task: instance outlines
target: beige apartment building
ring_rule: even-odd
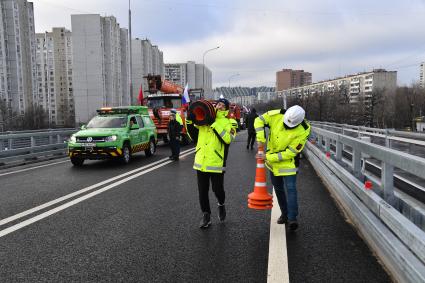
[[[362,95],[366,101],[371,98],[373,90],[384,89],[388,92],[395,93],[397,85],[397,71],[387,71],[383,69],[374,69],[373,71],[361,73],[354,75],[350,75],[340,78],[314,83],[304,86],[292,88],[278,92],[278,96],[299,96],[299,97],[328,92],[345,91],[349,94],[350,102],[357,102]]]
[[[72,83],[72,39],[71,32],[62,27],[57,28],[53,28],[52,32],[36,33],[36,72],[38,96],[37,94],[38,104],[42,106],[48,113],[48,118],[49,126],[73,126],[75,121],[74,114],[73,86]]]
[[[279,91],[300,86],[311,84],[312,80],[312,74],[308,72],[304,72],[304,70],[283,69],[283,70],[276,72],[276,90]]]

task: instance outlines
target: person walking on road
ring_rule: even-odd
[[[197,172],[197,182],[198,186],[200,207],[203,214],[199,227],[202,228],[208,228],[211,224],[211,212],[209,198],[209,184],[211,180],[212,189],[218,201],[218,217],[220,221],[224,221],[226,216],[224,182],[224,175],[229,144],[235,139],[236,131],[232,124],[231,119],[227,118],[229,110],[229,101],[221,97],[216,105],[216,119],[212,125],[196,126],[199,130],[194,163],[193,167]]]
[[[255,108],[252,108],[249,114],[247,115],[246,120],[246,125],[248,133],[248,137],[247,144],[246,148],[249,149],[249,147],[252,151],[255,140],[256,132],[254,126],[254,122],[255,120],[258,116]]]
[[[257,154],[257,158],[265,159],[265,165],[270,171],[271,181],[274,187],[275,192],[281,211],[281,215],[277,221],[278,225],[288,223],[290,230],[296,230],[298,226],[297,218],[298,214],[298,205],[296,183],[296,175],[298,170],[299,160],[299,154],[303,149],[310,133],[311,126],[305,119],[305,110],[301,107],[296,105],[291,107],[285,112],[285,110],[273,110],[269,111],[255,119],[254,125],[258,144],[265,144],[266,140],[265,131],[266,126],[270,128],[267,144],[266,154]],[[285,186],[287,194],[285,196]]]
[[[171,160],[178,161],[179,159],[180,150],[180,146],[179,135],[182,129],[182,125],[177,121],[176,117],[176,113],[171,112],[169,121],[168,126],[169,144],[171,149],[171,156],[169,157]]]

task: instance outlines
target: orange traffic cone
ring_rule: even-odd
[[[254,191],[248,195],[248,207],[253,209],[262,210],[267,210],[272,208],[272,195],[269,194],[267,190],[266,176],[266,172],[264,162],[264,160],[257,158],[257,164],[255,180]],[[258,153],[264,154],[264,147],[259,145],[258,149]]]

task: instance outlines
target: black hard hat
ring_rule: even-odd
[[[224,98],[221,98],[217,101],[219,102],[223,102],[221,103],[225,104],[226,110],[230,109],[229,108],[230,103],[229,102],[228,100]]]

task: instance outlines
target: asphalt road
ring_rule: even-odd
[[[224,223],[218,222],[215,197],[210,193],[213,223],[207,231],[197,228],[201,217],[198,199],[195,172],[192,168],[193,153],[181,158],[179,162],[159,161],[169,156],[169,149],[161,146],[154,157],[147,158],[142,153],[126,166],[110,161],[90,161],[80,168],[74,168],[68,160],[58,160],[26,168],[21,172],[12,173],[23,168],[16,168],[0,172],[0,282],[267,282],[270,211],[255,211],[247,208],[247,194],[252,191],[255,171],[254,152],[245,149],[246,133],[242,132],[230,149],[227,172],[225,176],[226,202],[228,217]],[[300,228],[296,233],[286,232],[290,282],[389,282],[389,278],[371,252],[354,230],[344,219],[308,162],[304,158],[298,180],[300,207]],[[18,218],[16,214],[26,211],[35,207],[40,209]],[[60,200],[50,206],[39,206],[65,196],[70,198]],[[104,181],[117,176],[116,180]],[[46,167],[30,169],[41,165]],[[181,150],[191,150],[187,147]]]

